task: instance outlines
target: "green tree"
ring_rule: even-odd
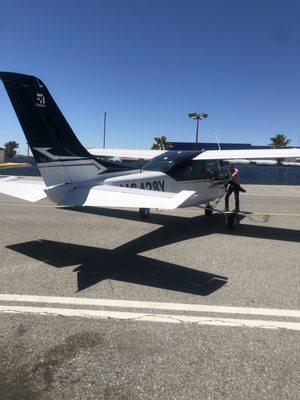
[[[167,140],[166,136],[162,136],[160,137],[156,137],[154,138],[155,144],[154,142],[151,148],[151,149],[158,150],[163,150],[165,149],[165,145],[167,141]]]
[[[10,142],[5,143],[4,148],[5,146],[5,156],[9,158],[11,158],[15,156],[17,152],[16,151],[15,149],[19,147],[19,145],[18,143],[14,141],[10,141]]]
[[[273,148],[277,149],[282,148],[286,148],[291,141],[292,140],[286,139],[288,138],[284,135],[282,134],[278,134],[273,137],[270,138],[271,142],[269,145]]]

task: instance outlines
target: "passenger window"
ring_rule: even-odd
[[[209,160],[207,161],[206,162],[206,168],[207,178],[217,178],[219,175],[220,171],[218,162],[213,160]]]

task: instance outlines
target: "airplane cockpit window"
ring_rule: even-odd
[[[154,159],[143,166],[142,170],[151,171],[158,171],[166,173],[169,170],[173,167],[174,163],[173,161],[169,160],[156,160]]]
[[[185,163],[186,161],[191,160],[201,152],[197,151],[167,151],[162,154],[154,158],[146,164],[144,166],[142,169],[148,171],[158,171],[168,173],[176,169],[181,165]]]
[[[170,171],[169,175],[176,180],[179,181],[200,180],[203,179],[215,179],[219,177],[220,172],[219,165],[218,161],[212,160],[201,160],[197,161],[189,161],[184,165],[172,171]]]

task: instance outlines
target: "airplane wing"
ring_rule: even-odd
[[[203,152],[193,159],[206,160],[210,159],[235,160],[241,160],[239,159],[247,160],[251,159],[255,160],[295,158],[300,158],[300,149],[296,148],[290,149],[260,149],[238,150],[208,150]],[[88,150],[92,154],[99,157],[104,156],[128,159],[139,159],[150,160],[155,157],[162,154],[168,150],[149,150],[119,149],[101,149],[93,148]]]
[[[261,159],[283,159],[300,158],[300,148],[291,148],[287,149],[260,149],[238,150],[208,150],[201,153],[194,158],[194,160],[232,160],[247,159],[245,160],[254,159],[256,160]]]
[[[45,187],[46,189],[44,182],[41,180],[36,180],[30,179],[20,178],[13,176],[9,176],[4,178],[0,178],[0,193],[15,197],[32,202],[35,202],[47,197],[44,191]]]
[[[178,193],[163,192],[138,189],[121,187],[109,185],[100,185],[92,187],[77,187],[69,192],[58,204],[66,206],[84,206],[120,208],[153,208],[161,210],[164,209],[174,209],[180,206],[181,204],[195,193],[194,191],[186,191],[184,190]]]
[[[119,149],[89,148],[88,150],[92,155],[100,157],[112,157],[133,160],[137,160],[141,159],[146,160],[150,160],[155,157],[164,153],[166,151],[164,150],[149,150],[127,149]]]

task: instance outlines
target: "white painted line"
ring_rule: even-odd
[[[200,325],[226,326],[235,327],[263,328],[264,329],[285,329],[299,331],[300,329],[300,323],[281,321],[272,321],[241,319],[216,318],[192,316],[180,315],[170,315],[148,314],[128,312],[107,311],[101,310],[77,309],[66,309],[42,307],[3,306],[0,306],[0,313],[11,314],[27,314],[50,315],[70,317],[95,318],[106,319],[110,318],[115,319],[140,321],[149,322],[174,323],[192,323]]]
[[[126,308],[149,309],[177,311],[207,312],[212,313],[237,314],[250,315],[259,315],[283,317],[287,317],[300,318],[300,310],[277,309],[259,308],[216,306],[196,304],[172,303],[138,301],[106,299],[86,298],[82,298],[47,296],[24,295],[12,294],[0,294],[0,301],[21,302],[39,303],[58,304],[80,305],[113,307]]]

